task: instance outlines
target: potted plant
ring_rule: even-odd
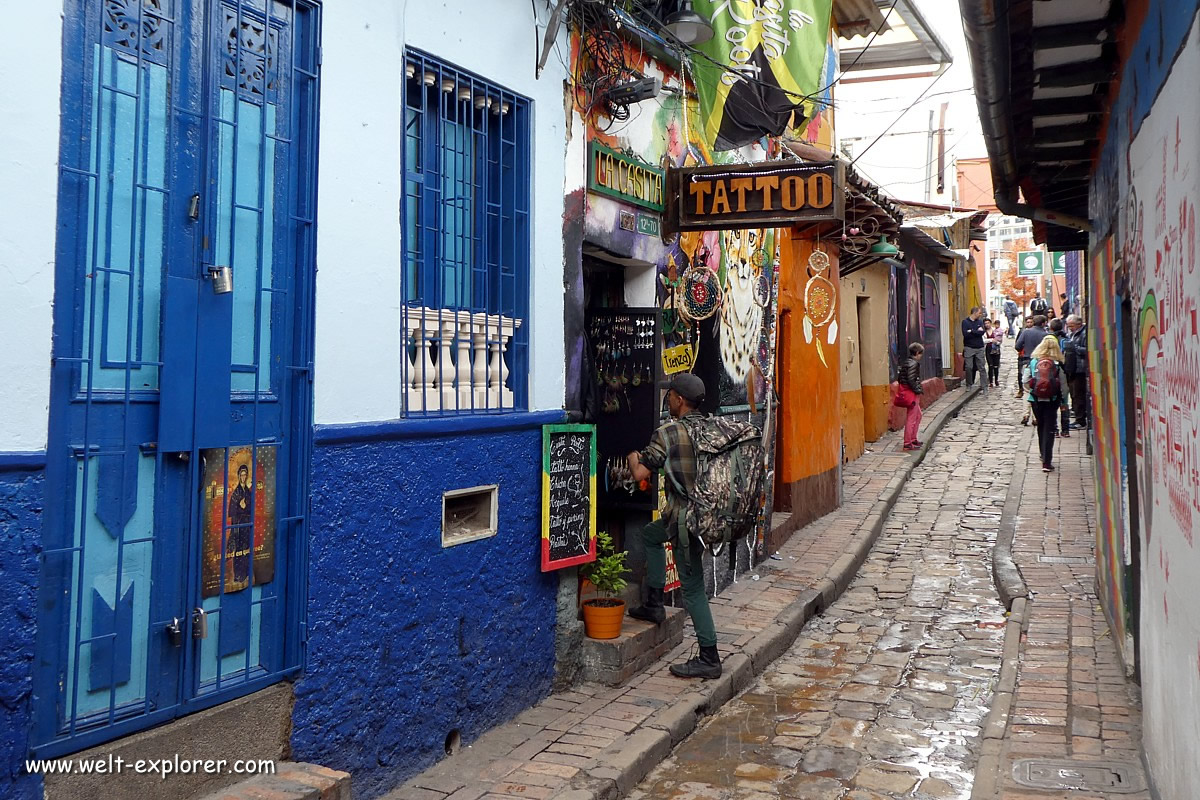
[[[600,596],[584,602],[582,607],[586,636],[597,639],[611,639],[620,636],[626,603],[617,597],[626,587],[626,552],[615,552],[612,538],[608,533],[601,531],[597,535],[597,557],[595,561],[585,564],[581,568],[581,575],[594,586]]]

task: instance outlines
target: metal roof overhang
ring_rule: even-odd
[[[894,8],[892,0],[836,0],[835,5],[835,20],[839,19],[838,9],[843,6],[859,8],[873,5],[875,14],[880,20],[891,9],[887,17],[887,26],[872,40],[865,39],[856,46],[843,47],[840,52],[840,61],[847,72],[926,66],[940,67],[953,62],[949,48],[911,0],[895,0]],[[848,40],[858,37],[870,37],[879,26],[855,26],[844,29],[839,21],[839,36]]]
[[[1089,176],[1099,141],[1104,103],[1116,66],[1115,30],[1121,21],[1121,0],[1055,0],[1049,3],[1032,0],[960,0],[981,120],[989,154],[996,201],[1002,213],[1034,219],[1036,238],[1054,249],[1086,249]]]
[[[901,226],[901,231],[907,236],[918,246],[932,253],[939,261],[939,269],[946,271],[950,262],[957,260],[967,260],[966,256],[942,243],[916,224],[906,223]]]

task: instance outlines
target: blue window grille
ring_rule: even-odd
[[[415,50],[407,50],[405,70],[403,166],[404,194],[401,211],[404,252],[402,280],[402,403],[405,416],[498,413],[527,408],[530,173],[530,101],[498,85]]]

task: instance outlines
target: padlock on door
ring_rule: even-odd
[[[232,269],[228,266],[210,266],[208,271],[214,293],[218,295],[232,292],[233,288],[232,279]]]
[[[192,635],[194,639],[206,639],[208,635],[207,613],[204,609],[197,607],[192,611]]]

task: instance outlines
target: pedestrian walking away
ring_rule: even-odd
[[[1044,298],[1040,297],[1035,297],[1030,303],[1029,307],[1030,315],[1032,316],[1043,315],[1043,316],[1047,315],[1050,310],[1050,306]]]
[[[1050,320],[1048,327],[1051,333],[1058,342],[1064,356],[1064,373],[1066,374],[1065,364],[1069,345],[1067,341],[1064,321],[1058,318]],[[1061,438],[1070,438],[1070,410],[1065,404],[1061,410],[1056,434]],[[1064,397],[1069,397],[1068,387],[1069,383],[1064,380]]]
[[[1048,333],[1045,328],[1046,320],[1044,316],[1039,315],[1026,319],[1026,328],[1017,336],[1014,347],[1018,354],[1017,397],[1021,397],[1024,390],[1024,379],[1029,361],[1029,355],[1032,351]]]
[[[1007,335],[1010,339],[1016,335],[1015,326],[1015,320],[1019,314],[1019,310],[1015,301],[1010,298],[1006,298],[1003,305],[1003,312],[1008,324],[1007,331]]]
[[[1063,366],[1063,354],[1055,336],[1046,336],[1033,350],[1028,368],[1027,381],[1029,388],[1028,399],[1032,407],[1037,429],[1039,447],[1044,473],[1054,470],[1053,457],[1057,419],[1060,410],[1066,406],[1066,377]]]
[[[1087,347],[1087,333],[1085,324],[1079,315],[1071,314],[1066,321],[1066,340],[1068,347],[1064,349],[1064,361],[1071,401],[1071,407],[1074,417],[1073,428],[1084,429],[1088,426],[1090,400],[1088,388],[1089,376],[1089,359]]]
[[[705,588],[702,561],[703,545],[686,527],[686,502],[697,478],[697,455],[683,420],[701,421],[704,416],[697,411],[705,396],[705,387],[701,378],[689,373],[682,373],[671,380],[666,397],[671,419],[656,430],[646,448],[630,453],[627,458],[633,479],[638,482],[650,478],[652,469],[661,469],[665,473],[666,507],[662,516],[646,525],[642,531],[647,563],[647,598],[644,604],[627,612],[633,618],[658,624],[665,620],[664,591],[666,576],[665,542],[672,541],[685,605],[694,625],[699,647],[699,655],[683,663],[671,665],[670,670],[677,677],[711,679],[720,677],[722,670],[717,645],[716,631]]]
[[[925,347],[915,342],[909,345],[909,356],[901,365],[896,377],[898,388],[895,401],[897,406],[907,409],[903,446],[904,450],[916,450],[924,444],[916,439],[922,417],[920,398],[923,392],[920,370],[920,365]]]
[[[983,310],[980,306],[971,307],[968,317],[961,322],[963,345],[964,372],[968,389],[974,385],[976,375],[983,376],[986,372],[984,356],[984,346],[985,324],[982,320]]]
[[[1001,326],[999,319],[986,321],[987,331],[985,335],[985,355],[988,372],[988,382],[990,387],[1000,387],[1000,361],[1002,344],[1005,337],[1005,331]]]

